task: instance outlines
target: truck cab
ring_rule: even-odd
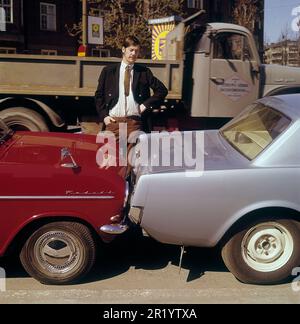
[[[236,25],[217,23],[207,25],[207,28],[193,54],[194,63],[192,76],[193,80],[193,88],[191,107],[191,117],[232,117],[236,115],[245,107],[259,96],[260,75],[259,66],[261,65],[259,56],[252,36],[247,29],[242,27],[236,28]]]
[[[225,121],[239,114],[241,110],[255,100],[264,96],[295,93],[300,93],[300,69],[291,67],[275,65],[265,65],[261,63],[255,40],[251,32],[247,29],[239,25],[224,23],[212,23],[204,24],[196,20],[202,15],[199,13],[181,22],[167,37],[164,58],[168,60],[176,59],[184,61],[182,85],[182,99],[192,119],[207,118],[213,120],[220,118]]]

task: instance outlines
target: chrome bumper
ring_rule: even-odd
[[[128,230],[129,226],[122,222],[121,215],[120,213],[120,215],[116,215],[112,217],[111,218],[112,224],[108,224],[104,225],[99,228],[100,230],[101,231],[108,234],[117,235],[122,234]],[[129,189],[130,189],[128,181],[126,181],[125,190],[124,200],[123,207],[125,211],[127,205],[129,194]],[[118,218],[117,223],[115,218],[119,217]],[[123,222],[126,216],[122,216],[124,217]]]
[[[100,227],[100,231],[101,231],[108,234],[113,234],[117,235],[122,234],[128,230],[129,226],[125,224],[112,224],[108,225],[104,225]]]

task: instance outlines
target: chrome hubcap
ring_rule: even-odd
[[[82,253],[80,253],[80,244],[78,240],[72,235],[63,231],[51,231],[42,235],[36,242],[34,248],[34,253],[40,266],[50,272],[54,274],[63,274],[77,269],[82,259]]]
[[[264,272],[269,272],[277,270],[284,266],[288,261],[293,253],[294,245],[293,239],[289,231],[282,225],[278,223],[271,222],[269,223],[264,223],[254,226],[246,233],[242,242],[242,255],[245,262],[252,268],[257,271]]]

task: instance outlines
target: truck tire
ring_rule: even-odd
[[[10,128],[14,130],[27,131],[49,131],[47,124],[43,117],[35,111],[27,108],[19,107],[13,107],[15,108],[10,108],[0,111],[0,117]]]
[[[225,264],[230,271],[236,278],[245,283],[252,284],[274,284],[283,282],[291,276],[293,268],[300,266],[300,232],[296,222],[292,220],[287,220],[283,219],[279,220],[258,221],[248,226],[232,236],[225,244],[222,249],[222,257]]]
[[[94,264],[96,255],[96,244],[88,228],[82,224],[73,222],[54,222],[43,226],[34,232],[28,239],[21,250],[20,257],[21,262],[25,270],[34,278],[44,284],[49,284],[62,285],[77,282],[88,273]]]

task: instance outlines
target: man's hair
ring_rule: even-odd
[[[126,47],[125,48],[132,46],[140,46],[140,42],[138,38],[132,35],[125,37],[123,41],[122,47]]]

